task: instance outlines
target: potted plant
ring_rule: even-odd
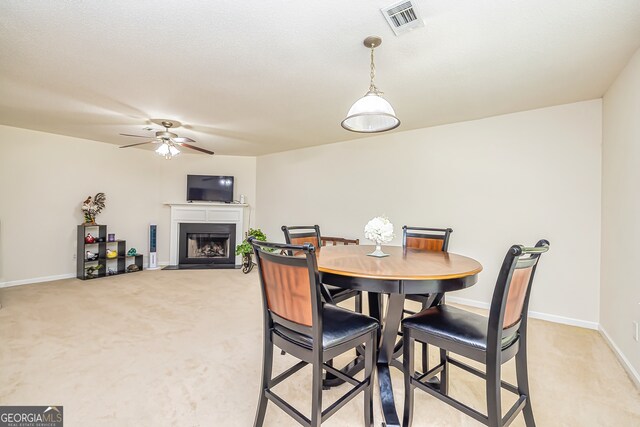
[[[257,240],[262,241],[266,241],[267,239],[265,234],[258,228],[254,229],[250,228],[246,234],[245,232],[245,239],[241,244],[236,246],[236,255],[241,255],[243,260],[242,265],[242,270],[245,274],[249,273],[252,269],[254,264],[252,259],[253,249],[251,245],[247,241],[249,237],[253,237]]]

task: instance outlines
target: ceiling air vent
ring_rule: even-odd
[[[396,35],[399,35],[415,28],[424,27],[424,21],[416,6],[410,1],[400,1],[380,10]]]

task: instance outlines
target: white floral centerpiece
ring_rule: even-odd
[[[372,218],[367,224],[364,229],[365,234],[365,238],[374,241],[376,244],[376,250],[368,255],[372,256],[381,257],[390,256],[382,251],[381,244],[388,243],[395,237],[393,224],[389,221],[388,217],[383,216]]]

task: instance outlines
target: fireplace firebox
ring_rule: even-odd
[[[181,223],[179,227],[179,268],[235,268],[236,229],[236,224],[200,223]]]

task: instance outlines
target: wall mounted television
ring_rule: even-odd
[[[189,202],[196,201],[221,202],[229,203],[233,202],[234,182],[234,176],[190,175],[187,175],[187,199]]]

